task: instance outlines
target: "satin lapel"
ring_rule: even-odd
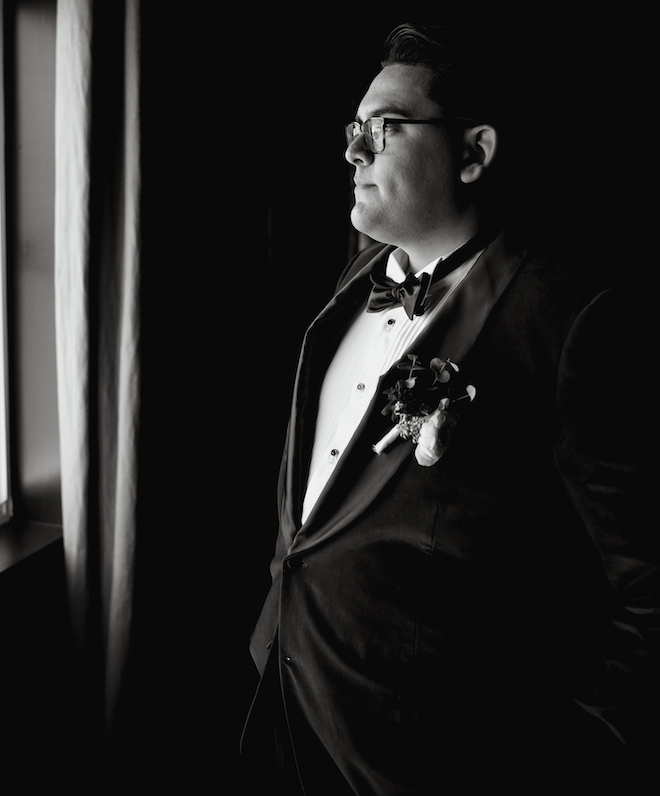
[[[509,250],[504,232],[485,251],[476,262],[468,276],[448,299],[436,320],[414,343],[410,352],[418,355],[423,362],[429,362],[435,355],[461,363],[474,344],[492,310],[518,269],[524,256],[524,252]]]
[[[381,379],[377,393],[364,419],[307,521],[294,539],[290,552],[298,554],[343,529],[367,509],[413,450],[412,442],[399,440],[378,457],[370,448],[391,426],[391,421],[380,414],[383,403],[382,391],[401,375],[395,366]],[[414,343],[409,353],[416,353],[424,363],[437,355],[460,363],[475,343],[491,311],[515,274],[523,258],[523,253],[508,252],[502,234],[488,248],[476,262],[469,275],[453,293],[434,322]]]
[[[342,287],[312,323],[304,336],[294,385],[291,415],[287,439],[285,496],[281,520],[281,525],[288,547],[301,523],[302,501],[314,436],[319,394],[325,374],[343,333],[361,304],[366,304],[371,285],[369,274],[394,247],[386,247],[376,253],[353,278]]]

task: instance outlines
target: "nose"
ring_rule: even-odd
[[[364,133],[361,133],[355,137],[347,147],[345,154],[345,158],[350,164],[355,166],[360,165],[368,165],[373,161],[374,155],[367,145]]]

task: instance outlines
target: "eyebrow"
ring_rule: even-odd
[[[408,118],[411,117],[411,112],[399,106],[390,105],[379,108],[370,113],[369,118],[376,116],[385,116],[388,114],[394,114]],[[362,123],[358,114],[356,117],[356,121]]]

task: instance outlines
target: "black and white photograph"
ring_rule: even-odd
[[[0,741],[3,794],[242,796],[546,796],[656,793],[660,740],[660,539],[657,520],[656,277],[656,47],[653,9],[639,4],[462,2],[244,5],[146,0],[6,0],[0,3],[0,580]]]

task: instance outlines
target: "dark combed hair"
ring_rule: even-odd
[[[444,26],[424,26],[407,23],[397,26],[389,35],[385,43],[385,52],[381,63],[382,67],[396,64],[423,65],[429,68],[432,73],[430,88],[431,97],[440,104],[444,115],[466,117],[482,123],[491,121],[489,117],[492,113],[487,96],[483,90],[484,78],[473,55],[455,32]]]

